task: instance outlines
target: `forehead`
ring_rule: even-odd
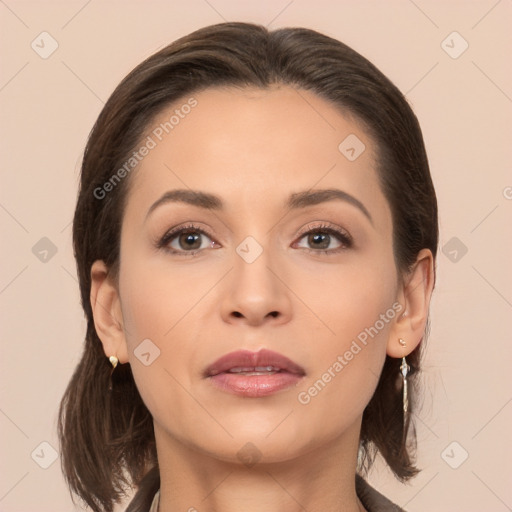
[[[139,163],[133,174],[128,201],[141,208],[170,188],[188,188],[207,191],[225,198],[227,204],[236,203],[255,206],[273,199],[280,201],[292,192],[314,188],[339,187],[352,194],[385,208],[376,170],[377,155],[374,144],[359,122],[314,93],[285,86],[274,86],[268,89],[242,88],[211,88],[182,98],[158,114],[147,128],[143,141],[151,141],[151,149]]]

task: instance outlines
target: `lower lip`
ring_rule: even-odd
[[[230,373],[221,373],[208,378],[215,386],[224,391],[246,397],[255,398],[263,397],[271,395],[283,390],[297,385],[302,378],[302,375],[294,374],[287,372],[277,372],[277,373],[266,375],[245,375]]]

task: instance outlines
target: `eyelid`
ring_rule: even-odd
[[[300,237],[312,231],[318,230],[319,231],[331,231],[337,233],[346,237],[352,240],[351,236],[347,230],[339,226],[330,223],[326,221],[315,221],[301,228],[297,236]]]
[[[210,239],[217,248],[222,247],[220,243],[216,241],[214,237],[209,233],[207,229],[201,227],[193,223],[185,223],[171,228],[164,233],[164,235],[157,240],[156,245],[158,249],[162,249],[176,255],[193,255],[204,250],[205,249],[197,249],[188,251],[182,250],[177,250],[169,247],[170,242],[179,235],[187,231],[201,234]]]
[[[323,249],[301,248],[314,253],[330,253],[332,254],[353,247],[353,238],[347,230],[345,229],[325,221],[318,221],[318,223],[313,225],[309,224],[301,229],[298,234],[296,240],[292,243],[295,244],[310,233],[321,232],[337,237],[342,246],[334,249]]]
[[[332,254],[344,250],[351,248],[353,245],[353,239],[349,232],[345,229],[325,221],[319,221],[315,224],[309,224],[301,228],[292,246],[294,245],[308,234],[318,232],[322,232],[336,237],[342,246],[334,249],[324,249],[300,248],[313,253],[328,253]],[[211,249],[215,244],[215,248],[223,247],[209,232],[206,228],[203,228],[196,224],[189,222],[169,229],[165,233],[156,243],[157,248],[176,255],[191,256],[196,254],[205,250],[205,248],[201,249],[189,250],[191,251],[173,249],[169,247],[170,242],[182,233],[191,232],[199,233],[209,238],[212,242]]]

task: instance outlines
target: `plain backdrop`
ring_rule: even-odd
[[[419,444],[418,462],[423,471],[409,485],[400,485],[382,464],[377,464],[369,479],[374,486],[411,512],[451,511],[496,512],[512,510],[511,461],[512,386],[511,381],[512,244],[511,239],[512,181],[509,134],[512,123],[511,42],[512,2],[508,0],[457,1],[411,0],[381,1],[278,0],[270,1],[201,0],[149,1],[1,1],[0,6],[1,67],[0,72],[0,141],[2,265],[0,271],[1,340],[0,409],[0,512],[50,512],[75,510],[63,480],[57,455],[56,414],[60,398],[79,358],[85,330],[71,245],[71,227],[81,155],[89,132],[105,101],[119,81],[138,63],[164,45],[200,27],[228,20],[257,22],[271,28],[305,25],[345,42],[375,63],[406,95],[421,122],[439,202],[441,233],[437,283],[431,313],[432,326],[423,367],[424,404],[416,419]]]

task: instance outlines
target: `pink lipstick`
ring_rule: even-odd
[[[206,369],[205,376],[215,386],[224,391],[246,397],[255,398],[268,396],[298,384],[305,374],[304,369],[286,357],[270,350],[263,349],[257,352],[242,350],[229,353],[217,360]]]

